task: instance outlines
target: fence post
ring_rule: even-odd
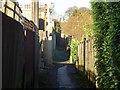
[[[14,7],[13,18],[15,19],[16,7],[16,3],[14,3]]]
[[[86,38],[84,38],[83,47],[83,55],[84,67],[84,73],[85,71],[85,57],[86,51],[85,53],[86,48],[85,50],[86,41]]]
[[[76,49],[77,49],[76,58],[76,66],[78,70],[79,67],[79,44]]]
[[[8,2],[6,0],[5,5],[2,6],[6,7],[4,8],[4,13],[7,14],[7,6],[6,8],[7,4]]]
[[[84,65],[83,52],[84,51],[83,48],[84,50],[83,46],[84,40],[82,43],[81,41],[81,66],[85,66]],[[83,67],[82,70],[84,69]]]

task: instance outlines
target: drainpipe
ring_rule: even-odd
[[[38,75],[39,73],[38,72],[39,68],[38,70],[39,65],[38,61],[39,63],[39,33],[38,32],[39,24],[38,20],[39,22],[39,0],[32,0],[32,20],[34,23],[36,27],[35,30],[35,40],[34,38],[35,42],[35,47],[34,48],[35,52],[34,50],[34,55],[35,59],[34,57],[34,62],[33,71],[34,69],[33,73],[33,77],[34,79],[33,80],[34,84],[34,88],[38,88]]]

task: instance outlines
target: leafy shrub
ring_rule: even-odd
[[[99,88],[120,88],[120,2],[92,2],[91,5],[92,5],[92,9],[94,24],[94,32],[96,37],[95,42],[95,44],[97,52],[96,58],[97,58],[96,64],[97,72],[97,79]]]
[[[72,39],[72,41],[70,45],[70,58],[72,58],[72,60],[74,63],[77,59],[77,50],[78,42],[76,40]]]

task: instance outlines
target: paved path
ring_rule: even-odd
[[[51,77],[51,81],[50,79],[51,83],[51,86],[54,88],[62,89],[61,88],[63,89],[64,88],[79,88],[79,85],[76,85],[74,81],[72,79],[72,73],[76,73],[74,66],[75,65],[69,64],[62,64],[54,63],[54,66],[50,75]]]
[[[53,88],[57,88],[57,90],[64,90],[66,88],[79,88],[79,85],[76,85],[72,78],[72,73],[76,73],[76,72],[75,68],[73,64],[71,64],[59,63],[62,61],[66,61],[68,59],[66,55],[65,56],[65,52],[59,49],[55,55],[55,57],[58,61],[53,63],[53,67],[50,73],[50,77],[51,87]]]
[[[54,53],[54,57],[53,58],[57,60],[59,62],[67,61],[69,58],[65,52],[66,51],[60,48],[58,48]]]
[[[76,85],[72,78],[72,74],[76,73],[76,72],[75,68],[73,64],[67,64],[66,62],[68,59],[68,57],[65,53],[65,51],[59,48],[55,51],[54,58],[57,60],[53,62],[53,64],[52,68],[48,69],[44,69],[40,71],[39,78],[39,88],[55,88],[55,90],[64,90],[72,88],[72,90],[80,87],[78,86],[80,85]],[[63,62],[65,63],[62,63]]]

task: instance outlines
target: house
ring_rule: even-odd
[[[23,12],[22,15],[28,19],[28,20],[32,20],[32,7],[31,3],[27,4],[24,4],[20,5],[20,9],[21,8]]]

